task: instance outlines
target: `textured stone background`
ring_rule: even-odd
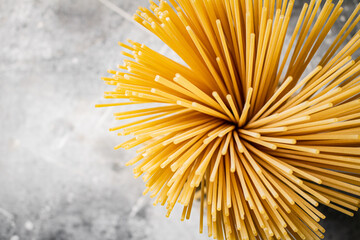
[[[132,169],[124,167],[124,162],[134,156],[134,151],[113,150],[113,146],[122,140],[106,130],[116,124],[112,117],[112,109],[95,109],[93,104],[104,102],[101,98],[102,92],[110,89],[99,79],[106,74],[106,68],[113,68],[121,62],[120,49],[117,45],[117,41],[123,41],[127,38],[142,42],[165,54],[172,54],[159,40],[139,28],[128,20],[126,15],[116,13],[97,0],[0,0],[0,35],[1,39],[0,60],[0,240],[93,240],[143,240],[208,239],[198,234],[197,203],[191,221],[183,223],[179,222],[180,213],[178,208],[169,219],[164,218],[165,208],[151,206],[152,201],[142,196],[143,184],[140,178],[136,180],[132,177]],[[326,236],[328,240],[360,239],[360,213],[353,218],[323,208],[328,217],[323,223],[327,230]],[[116,5],[131,15],[136,9],[138,5],[147,6],[147,0],[112,0]],[[333,35],[355,6],[357,0],[345,1],[345,13],[336,24]],[[298,1],[296,5],[300,6],[302,1]]]

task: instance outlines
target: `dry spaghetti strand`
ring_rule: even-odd
[[[96,104],[96,107],[112,107],[116,121],[122,122],[109,130],[130,138],[114,148],[136,148],[137,156],[125,164],[134,166],[134,177],[142,176],[146,186],[145,193],[155,198],[154,204],[166,205],[166,216],[170,215],[176,203],[184,205],[181,220],[190,219],[195,200],[200,199],[200,233],[207,227],[208,235],[218,239],[321,239],[325,230],[318,222],[326,217],[316,208],[320,203],[350,216],[358,210],[360,190],[360,57],[353,59],[360,47],[360,32],[353,32],[360,20],[360,4],[355,7],[353,12],[323,56],[318,66],[313,69],[308,67],[328,33],[342,12],[341,1],[335,4],[328,0],[321,4],[321,0],[312,0],[304,5],[296,20],[295,29],[289,29],[294,0],[251,1],[185,0],[158,1],[150,1],[150,8],[139,7],[133,19],[158,37],[182,59],[184,64],[175,61],[138,42],[119,43],[123,50],[124,62],[115,70],[107,70],[112,75],[101,79],[113,89],[104,93],[104,97],[112,102]],[[291,34],[289,44],[285,44],[285,36]]]

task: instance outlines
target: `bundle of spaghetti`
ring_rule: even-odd
[[[208,235],[216,239],[321,239],[325,230],[318,222],[326,217],[316,208],[320,203],[350,216],[360,207],[360,200],[354,196],[360,196],[360,57],[353,59],[360,46],[360,31],[353,33],[360,20],[360,4],[356,7],[314,69],[308,67],[332,27],[342,12],[342,0],[338,2],[314,0],[304,4],[293,29],[288,29],[295,0],[251,0],[169,0],[170,3],[161,0],[157,3],[150,1],[150,9],[140,7],[133,19],[158,37],[174,51],[185,63],[179,63],[138,42],[119,43],[127,60],[116,69],[107,71],[113,76],[102,78],[107,84],[115,86],[115,90],[105,93],[105,98],[124,99],[116,103],[99,104],[98,107],[111,106],[122,108],[131,104],[140,107],[136,110],[118,111],[114,115],[117,120],[133,119],[110,129],[121,135],[133,135],[131,139],[115,147],[129,149],[135,147],[138,155],[126,164],[134,166],[135,177],[141,176],[146,183],[144,194],[150,192],[155,204],[166,205],[168,217],[177,202],[183,205],[182,220],[189,219],[195,198],[200,200],[200,233],[207,226]]]

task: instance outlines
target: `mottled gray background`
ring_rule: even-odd
[[[198,234],[198,204],[195,204],[192,221],[183,223],[179,222],[180,213],[178,208],[169,219],[165,218],[165,209],[153,206],[148,196],[142,197],[143,185],[141,180],[132,178],[132,169],[125,167],[123,163],[135,155],[133,151],[113,150],[113,146],[122,141],[115,134],[108,132],[108,128],[117,124],[112,117],[112,109],[94,109],[94,103],[103,103],[102,92],[110,89],[99,78],[106,75],[106,69],[116,67],[122,60],[117,42],[128,38],[142,42],[165,54],[172,54],[160,41],[147,32],[140,29],[128,19],[139,5],[148,6],[147,0],[111,0],[119,9],[117,13],[97,0],[0,0],[0,135],[0,240],[76,240],[116,240],[143,240],[208,239]],[[327,209],[323,209],[329,218],[322,223],[327,228],[326,239],[360,239],[360,218],[358,213],[354,219]],[[345,1],[345,13],[335,25],[335,33],[358,1]],[[303,1],[297,1],[297,6],[301,6]]]

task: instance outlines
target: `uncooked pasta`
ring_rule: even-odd
[[[126,43],[120,42],[125,60],[117,69],[108,71],[112,76],[103,78],[106,84],[113,85],[114,89],[105,93],[104,98],[120,100],[110,103],[98,104],[97,107],[114,107],[114,117],[121,122],[109,130],[118,132],[119,136],[130,135],[134,137],[114,147],[128,149],[136,147],[137,156],[125,164],[134,166],[134,177],[142,177],[146,186],[144,194],[149,193],[155,204],[166,205],[166,216],[170,215],[176,203],[183,205],[181,220],[189,219],[194,201],[199,200],[200,210],[199,232],[205,231],[215,239],[321,239],[325,230],[318,222],[326,216],[316,208],[320,203],[350,216],[359,209],[360,199],[354,196],[360,195],[360,58],[355,56],[360,46],[360,32],[353,33],[360,20],[360,3],[355,9],[324,53],[318,51],[332,27],[343,11],[342,2],[313,0],[304,4],[300,13],[293,16],[294,28],[288,28],[295,0],[276,1],[272,0],[172,0],[168,2],[161,0],[157,3],[150,1],[150,8],[139,7],[134,16],[134,20],[158,37],[182,59],[183,63],[179,63],[155,51],[143,44],[130,40]],[[123,110],[131,104],[139,107],[134,110]],[[320,61],[315,62],[314,55],[321,56]]]

